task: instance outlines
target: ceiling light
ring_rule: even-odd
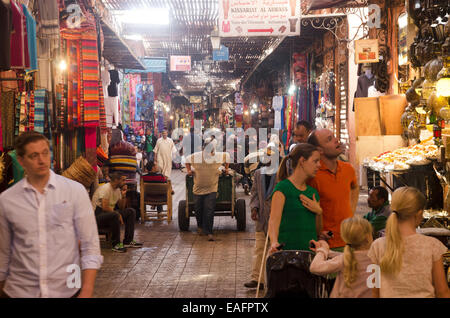
[[[65,71],[67,68],[67,63],[64,59],[62,60],[61,60],[58,66],[59,66],[60,71]]]
[[[170,21],[169,16],[169,10],[165,8],[151,8],[153,9],[139,10],[128,10],[118,13],[119,19],[122,23],[135,24],[149,24],[168,25]]]

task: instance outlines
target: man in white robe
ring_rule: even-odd
[[[174,143],[172,139],[168,137],[168,134],[167,130],[163,130],[162,137],[158,139],[155,147],[153,151],[154,151],[155,155],[156,163],[163,175],[170,179],[172,168],[172,155],[175,148]]]

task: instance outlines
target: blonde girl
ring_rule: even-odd
[[[317,253],[310,266],[310,272],[317,275],[322,275],[334,273],[338,273],[330,298],[372,298],[372,292],[367,285],[367,279],[371,273],[366,271],[368,267],[372,262],[367,255],[369,249],[372,243],[372,226],[368,221],[358,216],[343,220],[340,227],[342,240],[346,243],[343,254],[331,251],[326,241],[310,241],[314,244],[314,248],[310,248]]]
[[[393,192],[391,204],[392,212],[388,219],[386,227],[386,236],[378,239],[373,243],[368,255],[374,263],[380,265],[381,273],[380,288],[373,288],[373,296],[385,298],[412,297],[428,298],[433,297],[449,297],[449,291],[443,267],[443,255],[448,250],[440,241],[434,238],[416,233],[416,229],[420,224],[423,218],[423,210],[426,204],[425,196],[417,189],[412,187],[401,187]]]

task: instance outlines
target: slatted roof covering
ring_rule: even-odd
[[[212,50],[210,35],[218,19],[218,0],[102,0],[110,11],[119,10],[148,9],[155,8],[169,8],[170,24],[166,26],[160,25],[139,25],[127,24],[123,26],[122,34],[139,34],[143,36],[147,57],[164,57],[168,58],[172,55],[190,55],[192,59],[192,72],[170,72],[169,77],[175,86],[180,85],[185,93],[203,91],[208,80],[212,83],[214,94],[226,94],[231,92],[235,89],[235,85],[266,56],[266,51],[277,46],[282,39],[274,37],[261,37],[221,38],[221,43],[229,48],[229,62],[203,63],[208,55],[212,60]]]
[[[107,60],[118,68],[127,68],[140,70],[144,70],[145,68],[135,55],[134,55],[132,50],[129,47],[115,32],[107,23],[102,20],[101,25],[103,31],[104,37],[104,44],[103,55]]]

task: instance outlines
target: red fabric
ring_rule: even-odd
[[[28,47],[28,41],[26,25],[26,18],[23,12],[21,5],[19,5],[13,0],[11,0],[11,6],[13,30],[11,37],[11,68],[17,68],[24,69],[30,67],[30,63]]]
[[[97,170],[97,157],[96,140],[97,142],[96,133],[96,127],[85,127],[85,141],[86,155],[86,159],[91,165],[94,169],[96,172]]]

